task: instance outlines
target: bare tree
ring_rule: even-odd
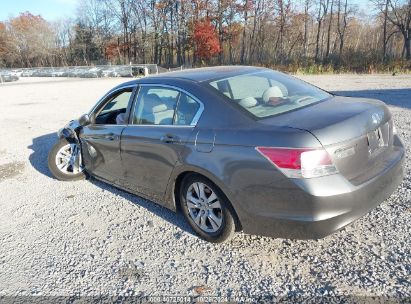
[[[378,9],[378,14],[365,19],[354,10],[355,0],[138,0],[79,0],[77,12],[73,19],[52,24],[40,17],[28,14],[0,23],[0,65],[8,66],[66,65],[112,63],[155,63],[171,67],[177,65],[191,65],[202,64],[197,57],[207,58],[206,64],[245,63],[271,66],[286,65],[294,70],[302,68],[316,68],[321,65],[366,71],[370,62],[375,66],[388,65],[394,60],[411,57],[410,40],[411,0],[370,0]],[[199,31],[203,25],[204,36],[211,41],[199,44]],[[213,55],[206,54],[208,47],[213,45]],[[198,50],[199,45],[204,49]]]
[[[337,22],[337,31],[339,39],[339,55],[341,60],[344,44],[344,40],[347,26],[347,22],[348,4],[348,0],[342,0],[345,2],[341,3],[343,1],[341,0],[336,0],[338,1]]]
[[[311,0],[304,0],[304,22],[303,47],[304,51],[303,52],[305,58],[307,56],[308,42],[308,28],[310,19],[309,10],[311,6],[312,2]]]
[[[320,0],[319,3],[318,7],[317,24],[316,44],[315,51],[315,58],[314,56],[315,61],[319,61],[320,41],[320,36],[323,20],[326,15],[328,10],[329,0]]]
[[[330,14],[328,23],[327,38],[326,49],[325,58],[328,58],[330,51],[330,45],[331,31],[333,20],[333,8],[334,0],[330,0],[331,2]]]
[[[392,24],[396,26],[401,33],[403,37],[405,58],[410,61],[411,57],[411,0],[406,1],[392,0],[388,0],[389,5],[391,10],[387,13],[387,18]]]

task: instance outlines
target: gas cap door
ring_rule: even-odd
[[[201,130],[197,132],[196,137],[195,144],[195,148],[197,152],[209,153],[213,151],[215,140],[215,132],[212,130]]]

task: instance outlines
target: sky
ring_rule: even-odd
[[[35,15],[41,15],[45,19],[49,21],[55,21],[67,17],[72,17],[75,15],[77,3],[78,0],[0,0],[0,20],[6,20],[10,17],[18,16],[22,12],[28,11]]]
[[[0,20],[6,20],[10,17],[18,16],[22,12],[28,11],[35,15],[40,15],[48,21],[55,21],[64,18],[69,17],[73,17],[76,12],[77,2],[80,0],[0,0]],[[351,1],[351,3],[355,3],[359,5],[360,9],[367,11],[367,9],[369,6],[369,0],[358,0],[354,1]]]

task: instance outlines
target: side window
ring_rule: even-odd
[[[140,89],[138,100],[133,113],[133,124],[156,125],[172,125],[176,106],[180,95],[179,91],[172,89],[160,87],[144,86]]]
[[[132,88],[128,88],[124,90],[108,98],[108,99],[103,107],[97,115],[95,119],[95,124],[125,124],[125,115],[130,98],[132,94]]]
[[[146,86],[142,86],[138,95],[138,99],[135,106],[132,120],[133,124],[154,125],[190,125],[194,118],[200,107],[199,103],[189,96],[174,89],[162,87]]]
[[[200,107],[200,104],[194,100],[194,99],[187,95],[181,92],[177,108],[174,119],[174,125],[190,125],[194,118]]]

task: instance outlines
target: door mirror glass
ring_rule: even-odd
[[[90,122],[90,118],[88,114],[85,114],[81,116],[78,121],[80,122],[78,123],[82,126],[85,126],[89,124]]]

